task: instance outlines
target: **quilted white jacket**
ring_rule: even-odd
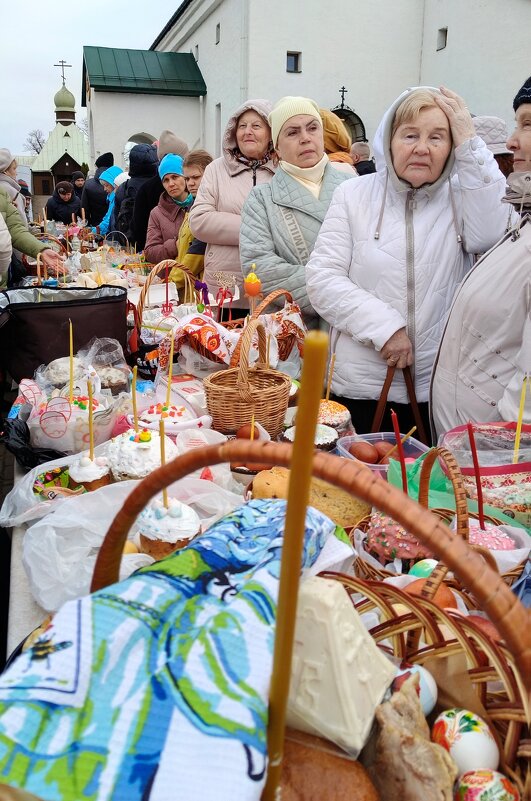
[[[335,394],[350,398],[375,399],[379,397],[387,367],[378,352],[392,335],[405,326],[414,348],[414,371],[417,400],[428,400],[430,376],[446,315],[458,284],[472,264],[471,254],[486,252],[503,234],[508,220],[508,208],[501,203],[506,182],[489,150],[479,137],[466,141],[451,154],[440,178],[433,184],[414,189],[394,173],[390,153],[390,134],[395,110],[409,90],[397,99],[384,115],[373,142],[378,172],[344,183],[336,190],[306,270],[308,296],[314,308],[331,326],[331,346],[336,358],[332,389]],[[402,375],[397,375],[389,394],[390,401],[407,404],[408,399]]]

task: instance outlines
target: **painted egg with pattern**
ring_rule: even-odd
[[[456,786],[454,797],[455,801],[520,801],[521,797],[517,788],[505,775],[493,770],[478,770],[464,773],[459,779]]]
[[[433,741],[446,749],[457,765],[459,774],[470,771],[487,770],[496,770],[499,763],[499,751],[495,740],[486,722],[470,710],[455,708],[443,711],[436,719],[432,728],[431,736]]]

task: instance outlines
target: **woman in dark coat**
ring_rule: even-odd
[[[74,187],[70,182],[62,181],[56,185],[53,196],[49,198],[46,204],[46,214],[48,219],[67,224],[72,223],[72,213],[76,218],[81,215],[81,203],[78,197],[74,193]]]

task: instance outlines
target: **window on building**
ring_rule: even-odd
[[[286,71],[288,72],[297,73],[302,71],[301,58],[302,54],[299,52],[288,51],[286,61]]]
[[[438,29],[437,35],[437,51],[444,49],[447,45],[448,27]]]
[[[51,194],[50,187],[50,181],[47,179],[43,179],[42,182],[42,193],[43,195],[47,195]]]
[[[200,45],[196,44],[194,50],[194,54],[196,62],[200,61],[199,60],[199,46]]]
[[[220,43],[220,24],[219,22],[216,26],[215,43],[218,44]]]

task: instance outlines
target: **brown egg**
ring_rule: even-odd
[[[393,449],[394,446],[393,443],[386,441],[382,440],[374,443],[374,446],[378,453],[380,459],[386,456],[389,451]]]
[[[252,432],[251,422],[240,427],[236,433],[236,438],[245,439],[251,439],[251,430]],[[259,431],[256,425],[254,425],[254,438],[256,441],[259,437]]]
[[[446,608],[457,608],[457,603],[453,594],[449,587],[443,583],[442,583],[437,590],[434,597],[431,600],[438,606],[443,609]],[[416,596],[420,596],[427,579],[421,578],[410,583],[403,589],[407,593]]]
[[[467,619],[472,622],[481,630],[484,635],[494,642],[501,642],[502,637],[494,624],[489,620],[479,615],[469,615]]]
[[[370,443],[365,441],[357,441],[352,444],[349,449],[350,454],[360,461],[371,464],[375,464],[379,460],[378,452],[374,446]]]

